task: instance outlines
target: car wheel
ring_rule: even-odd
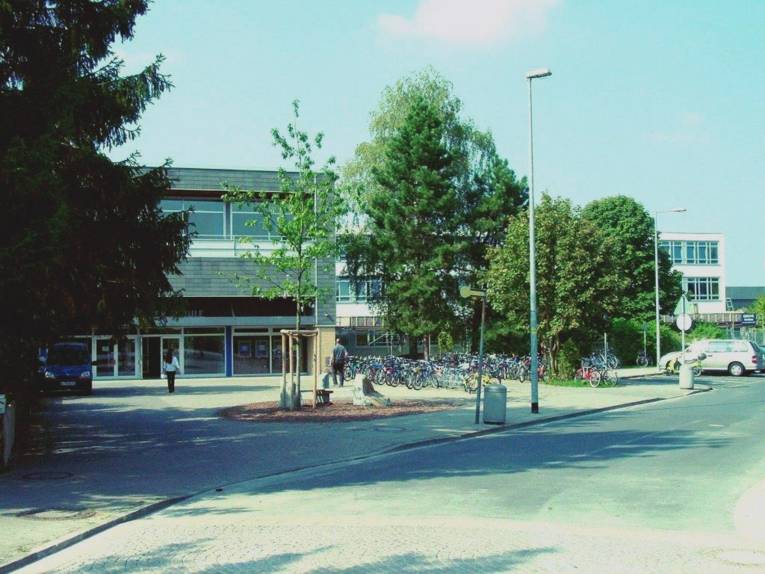
[[[731,376],[737,377],[741,376],[745,374],[745,368],[741,363],[735,362],[729,365],[728,371]]]

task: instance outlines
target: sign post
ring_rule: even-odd
[[[675,308],[676,321],[676,325],[681,332],[681,361],[683,365],[685,362],[685,351],[686,347],[685,338],[685,333],[693,326],[693,321],[689,313],[692,309],[691,304],[689,304],[687,297],[686,292],[683,292]]]
[[[480,297],[482,303],[479,348],[479,356],[478,377],[475,414],[475,424],[479,424],[480,416],[480,407],[482,387],[483,365],[484,331],[486,298],[486,290],[475,290],[463,285],[460,289],[460,295],[464,298],[475,298]]]
[[[642,327],[643,327],[643,354],[647,359],[647,324],[644,320]]]

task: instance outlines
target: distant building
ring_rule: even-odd
[[[734,287],[732,286],[727,288],[728,297],[731,301],[734,310],[740,311],[745,310],[751,306],[760,296],[765,295],[765,286],[761,287]]]
[[[355,282],[349,277],[345,262],[339,261],[336,265],[336,303],[337,333],[351,355],[376,355],[399,354],[408,349],[401,337],[385,330],[382,318],[371,303],[379,294],[381,283],[378,278],[367,278]]]
[[[702,315],[721,314],[734,309],[728,300],[725,265],[725,239],[723,234],[715,233],[697,233],[661,232],[659,236],[659,247],[668,253],[674,269],[682,273],[682,287],[688,294],[689,299],[697,305],[698,313]]]

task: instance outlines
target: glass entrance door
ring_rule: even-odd
[[[136,362],[137,358],[136,353],[136,340],[133,338],[128,338],[116,344],[117,350],[117,375],[121,377],[134,377],[136,374]]]
[[[177,336],[161,336],[162,341],[161,350],[160,366],[163,364],[165,355],[167,354],[168,350],[172,350],[173,354],[178,360],[181,367],[181,371],[184,371],[184,364],[183,355],[181,352],[181,337]]]
[[[142,370],[143,378],[160,378],[161,374],[162,361],[161,356],[161,341],[159,336],[144,336],[142,347]]]
[[[96,356],[95,377],[115,377],[115,351],[113,341],[109,338],[98,338],[96,341]]]
[[[96,338],[96,353],[95,358],[96,362],[95,371],[95,376],[100,378],[109,377],[135,377],[137,357],[136,352],[136,341],[135,337],[130,337],[116,343],[110,338],[102,337],[104,338]]]

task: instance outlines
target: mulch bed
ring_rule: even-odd
[[[457,408],[466,404],[463,398],[453,400],[397,400],[387,407],[372,407],[354,406],[351,401],[338,401],[313,409],[309,404],[296,411],[280,410],[277,402],[263,402],[226,408],[219,412],[220,416],[233,420],[248,422],[348,422],[369,420],[450,410]]]

